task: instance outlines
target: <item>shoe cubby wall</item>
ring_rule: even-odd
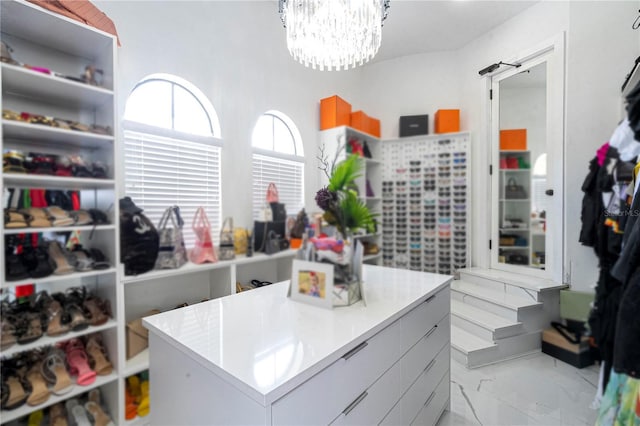
[[[397,140],[385,140],[382,145],[382,153],[384,160],[382,178],[382,249],[384,266],[445,274],[452,274],[457,270],[470,264],[468,257],[469,167],[470,137],[468,133],[446,134],[408,137]]]
[[[124,343],[122,326],[124,315],[123,294],[118,280],[119,239],[117,225],[118,214],[116,181],[117,171],[116,160],[118,123],[115,119],[116,95],[114,89],[117,42],[113,36],[48,11],[25,1],[7,0],[0,2],[0,39],[12,48],[11,57],[19,63],[0,62],[0,79],[3,116],[0,129],[2,151],[15,150],[27,155],[31,152],[55,156],[79,156],[85,163],[102,162],[106,167],[105,178],[19,173],[3,170],[0,175],[3,188],[78,191],[81,209],[98,209],[106,213],[109,224],[11,228],[1,225],[3,248],[0,252],[2,298],[10,301],[14,299],[18,286],[33,284],[36,293],[43,291],[52,294],[65,291],[73,287],[84,287],[94,295],[109,302],[113,316],[105,323],[56,336],[45,335],[27,344],[15,343],[3,349],[0,357],[7,359],[30,350],[46,347],[75,338],[99,332],[113,369],[111,374],[97,377],[96,381],[86,387],[75,384],[69,394],[51,395],[47,401],[35,406],[23,405],[17,409],[0,411],[0,423],[11,424],[33,412],[73,398],[96,388],[100,389],[103,402],[116,424],[123,424],[123,392],[119,379],[122,370]],[[29,238],[38,233],[41,240],[63,240],[75,230],[82,247],[97,248],[104,254],[111,266],[104,269],[8,281],[5,269],[7,238]],[[50,125],[52,117],[89,126],[94,124],[111,129],[109,134],[97,133],[78,125],[75,130],[61,126]],[[103,71],[97,78],[99,86],[76,81],[84,73],[86,65],[92,65]],[[21,120],[11,114],[4,115],[5,109],[19,114],[23,112],[46,118],[45,125],[32,120]],[[29,67],[45,67],[50,73],[40,72]],[[5,193],[3,207],[8,207]]]
[[[347,126],[341,126],[320,132],[319,148],[324,149],[324,155],[331,163],[336,156],[339,147],[348,144],[350,140],[354,140],[362,144],[366,143],[371,154],[371,158],[362,157],[362,174],[356,181],[359,191],[359,198],[365,201],[371,212],[377,215],[378,223],[377,232],[370,234],[363,232],[354,234],[354,238],[381,246],[382,224],[381,218],[382,208],[382,187],[383,151],[382,146],[385,142],[371,135]],[[370,264],[381,265],[382,256],[381,249],[378,253],[364,256],[364,262]],[[319,171],[321,185],[326,185],[328,180],[323,171]],[[338,161],[343,160],[347,154],[343,149],[338,155]],[[373,193],[367,195],[367,180]]]

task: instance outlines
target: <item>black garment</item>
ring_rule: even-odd
[[[614,346],[614,352],[613,367],[616,372],[623,373],[635,378],[640,379],[640,268],[636,268],[625,288],[619,307],[616,332]]]
[[[584,194],[582,202],[582,208],[581,215],[582,227],[580,233],[579,242],[586,246],[595,247],[597,235],[596,230],[596,225],[603,207],[601,197],[596,185],[598,173],[600,168],[596,157],[591,160],[589,166],[589,172],[584,181],[582,187]]]

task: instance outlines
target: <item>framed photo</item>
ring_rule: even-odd
[[[326,263],[312,262],[294,259],[292,269],[292,275],[290,287],[290,297],[294,300],[310,304],[328,309],[333,309],[332,299],[334,275],[333,265]]]

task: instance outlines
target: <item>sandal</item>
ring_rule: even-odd
[[[88,337],[85,347],[90,359],[90,365],[97,375],[105,376],[111,374],[113,370],[113,367],[107,356],[106,351],[102,343],[102,339],[99,334],[95,334]]]
[[[10,410],[15,409],[23,405],[29,396],[29,383],[19,376],[13,365],[13,360],[4,362],[12,365],[8,366],[3,366],[2,371],[2,397],[0,407],[1,405],[2,410]]]
[[[84,301],[83,306],[88,315],[87,315],[89,323],[93,326],[98,326],[104,324],[108,321],[111,316],[111,311],[109,302],[94,296],[88,296]]]
[[[13,209],[4,209],[4,224],[5,228],[24,228],[29,226],[29,222],[33,219],[31,216],[23,212]]]
[[[96,248],[91,248],[89,251],[94,261],[93,268],[95,270],[99,270],[110,269],[111,265],[108,260],[100,250]]]
[[[9,253],[5,255],[5,279],[8,281],[16,281],[25,279],[29,277],[28,271],[23,263],[21,259],[17,254]]]
[[[6,150],[3,155],[3,173],[26,173],[27,171],[24,166],[25,158],[23,153],[19,151],[15,150]]]
[[[93,424],[96,426],[115,426],[111,418],[103,411],[101,406],[97,403],[92,401],[88,401],[84,406],[86,410],[90,414],[94,421]]]
[[[45,402],[49,399],[50,395],[49,389],[47,388],[47,384],[44,377],[41,372],[42,359],[39,357],[39,353],[37,351],[34,356],[33,363],[25,375],[25,379],[31,384],[31,392],[26,402],[31,406],[36,406]]]
[[[43,278],[53,274],[53,266],[48,255],[47,249],[43,247],[25,247],[22,256],[22,261],[28,271],[30,278]]]
[[[57,403],[49,408],[49,426],[68,426],[67,416],[66,411],[62,403]]]
[[[65,365],[65,356],[63,351],[57,348],[52,347],[43,360],[41,366],[41,372],[46,381],[52,386],[51,391],[56,395],[64,395],[73,389],[73,384]]]
[[[53,296],[60,300],[64,307],[64,309],[69,316],[70,319],[69,326],[73,331],[80,331],[89,327],[89,323],[82,308],[86,294],[86,290],[84,288],[71,287],[66,290],[66,296],[59,293]]]
[[[29,226],[38,228],[45,227],[52,227],[51,223],[48,218],[47,212],[42,208],[29,207],[31,208],[24,209],[20,211],[23,214],[25,214],[31,217],[31,220],[29,222]]]
[[[107,177],[108,168],[105,163],[98,161],[99,162],[94,162],[92,166],[92,173],[94,178],[107,178],[108,176]]]
[[[90,208],[89,213],[91,216],[94,225],[106,225],[110,224],[110,222],[107,216],[103,211],[96,209],[91,209]]]
[[[40,298],[38,305],[41,312],[45,313],[47,317],[47,327],[46,334],[52,337],[59,336],[67,333],[70,329],[69,325],[70,319],[69,315],[65,313],[60,302],[50,296],[45,292],[40,293],[44,293]]]
[[[76,225],[79,226],[89,225],[93,223],[93,219],[89,211],[85,210],[77,210],[75,211],[70,211],[69,214],[74,220]]]
[[[44,417],[44,413],[41,409],[31,413],[28,418],[27,426],[41,426]]]
[[[17,340],[18,344],[27,344],[36,341],[44,334],[42,320],[39,313],[29,312],[24,312],[18,315]]]
[[[51,221],[52,225],[57,227],[62,226],[70,226],[75,224],[75,220],[70,216],[68,212],[57,206],[50,206],[45,209],[48,215],[49,220]]]
[[[71,251],[76,257],[76,262],[75,267],[76,271],[80,272],[84,272],[92,270],[94,265],[94,260],[91,256],[90,251],[86,250],[80,245],[75,245]]]
[[[12,311],[8,302],[3,301],[0,306],[0,313],[1,337],[0,350],[4,351],[16,343],[17,340],[15,335],[16,333],[16,318]]]
[[[76,376],[76,381],[78,385],[87,386],[95,382],[96,378],[96,372],[92,370],[89,365],[89,360],[81,341],[77,337],[61,344],[64,348],[67,362],[71,375]]]
[[[70,261],[75,264],[75,256],[71,256],[68,252],[65,253],[60,245],[57,241],[53,241],[49,243],[49,256],[55,263],[54,275],[61,275],[70,274],[75,271],[74,267],[71,265]]]
[[[91,423],[83,406],[79,404],[78,400],[74,398],[69,400],[65,403],[66,409],[75,426],[91,426]]]

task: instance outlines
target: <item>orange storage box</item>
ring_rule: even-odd
[[[351,112],[352,108],[350,104],[335,94],[334,96],[322,99],[320,102],[320,130],[324,130],[341,126],[350,126]]]
[[[369,129],[368,133],[378,138],[382,137],[381,136],[381,125],[380,120],[375,118],[369,117]]]
[[[435,133],[445,133],[460,132],[460,109],[444,109],[442,110],[437,110],[435,114]]]
[[[508,129],[506,130],[500,130],[500,150],[527,150],[527,129]]]
[[[369,122],[370,118],[362,111],[351,112],[351,127],[355,129],[366,133],[370,133],[369,126]]]

